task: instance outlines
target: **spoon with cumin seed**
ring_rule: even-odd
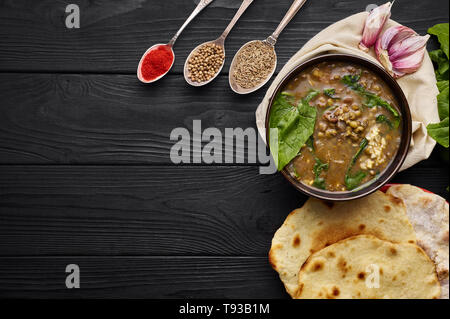
[[[269,81],[275,72],[277,64],[277,56],[275,50],[275,45],[279,36],[292,19],[306,2],[306,0],[295,0],[283,19],[273,34],[263,41],[258,40],[254,40],[244,44],[236,54],[231,64],[229,75],[229,83],[231,88],[235,93],[242,94],[248,94],[257,91]]]

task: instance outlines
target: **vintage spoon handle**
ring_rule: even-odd
[[[303,5],[304,5],[307,0],[295,0],[294,2],[279,25],[275,31],[267,40],[272,46],[274,46],[279,36],[292,19],[298,12]]]
[[[215,0],[201,0],[197,6],[185,22],[171,40],[170,39],[169,45],[172,46],[174,45],[179,36],[193,19],[205,8],[211,3]]]
[[[224,42],[226,38],[234,26],[242,15],[251,4],[254,0],[244,0],[239,9],[231,21],[228,26],[220,37],[219,39],[223,42]]]

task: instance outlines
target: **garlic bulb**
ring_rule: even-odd
[[[430,37],[429,35],[423,36],[418,35],[414,30],[404,26],[395,26],[386,30],[382,36],[378,38],[375,47],[376,56],[380,62],[393,77],[397,78],[416,71],[420,68],[426,51],[426,43]]]
[[[369,14],[365,22],[362,39],[359,44],[359,48],[365,52],[368,52],[370,47],[372,47],[376,42],[378,37],[382,30],[384,25],[391,15],[391,11],[392,3],[388,1],[387,3],[372,10]]]

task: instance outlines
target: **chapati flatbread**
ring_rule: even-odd
[[[297,298],[302,299],[437,299],[440,295],[440,287],[434,264],[422,249],[418,245],[406,243],[396,244],[381,240],[373,236],[361,235],[342,240],[311,255],[301,268],[299,275],[299,286]]]
[[[292,212],[274,236],[269,254],[269,260],[272,266],[278,273],[288,293],[293,297],[297,294],[299,269],[311,254],[339,241],[352,236],[363,234],[369,234],[385,240],[403,243],[416,243],[416,238],[413,228],[406,215],[406,209],[402,201],[392,196],[377,192],[365,198],[343,203],[328,203],[314,199],[309,199],[303,207]]]
[[[445,299],[449,299],[449,205],[446,200],[439,196],[434,194],[427,193],[419,188],[409,185],[395,185],[388,190],[388,194],[391,194],[403,200],[407,208],[407,214],[414,228],[417,238],[417,244],[423,248],[428,255],[436,263],[437,272],[442,288],[441,298]]]

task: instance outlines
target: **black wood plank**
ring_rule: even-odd
[[[266,256],[269,249],[272,236],[288,214],[305,200],[304,196],[296,192],[280,175],[260,176],[256,167],[95,167],[0,166],[0,255],[175,255]]]
[[[185,127],[192,133],[193,120],[202,120],[202,129],[215,126],[224,134],[226,128],[252,128],[256,131],[255,117],[254,113],[264,94],[263,90],[249,96],[239,96],[230,92],[227,86],[227,77],[221,76],[209,87],[198,90],[185,84],[183,79],[175,75],[169,76],[152,89],[136,83],[136,79],[130,75],[15,74],[0,74],[0,160],[1,164],[171,164],[170,149],[176,143],[170,140],[170,134],[176,127]],[[248,156],[256,154],[257,149],[254,144],[242,151],[236,150],[236,157],[247,162]],[[231,147],[224,140],[224,147]]]
[[[221,129],[223,134],[226,128],[240,128],[256,127],[254,113],[263,95],[262,90],[257,94],[242,97],[235,94],[228,88],[227,78],[223,75],[212,85],[200,90],[188,86],[180,76],[172,75],[150,88],[140,84],[134,76],[128,75],[5,74],[0,75],[0,163],[63,163],[67,164],[84,163],[96,164],[113,163],[170,163],[170,149],[176,143],[169,140],[171,131],[178,127],[186,127],[192,132],[193,120],[201,120],[203,128],[214,127]],[[256,147],[252,146],[249,151],[256,152]],[[242,152],[237,157],[246,158]]]
[[[107,0],[85,1],[79,3],[81,11],[81,28],[68,30],[65,26],[65,7],[70,1],[35,0],[0,1],[0,71],[25,71],[125,73],[130,74],[134,73],[141,54],[152,44],[168,41],[194,8],[194,0],[145,1],[135,0]],[[365,10],[365,6],[370,3],[356,0],[340,1],[309,1],[280,37],[277,49],[281,67],[304,43],[325,27],[352,14]],[[223,71],[227,72],[231,58],[240,46],[249,40],[265,38],[272,33],[291,4],[292,0],[257,0],[248,10],[231,34],[227,44],[228,61]],[[216,6],[207,9],[189,26],[176,45],[177,60],[173,71],[179,74],[189,52],[198,44],[218,37],[234,14],[237,0],[216,0]],[[437,23],[448,21],[448,0],[437,1],[397,1],[393,9],[393,18],[424,34],[429,27]]]
[[[90,257],[10,258],[0,257],[0,298],[149,298],[244,298],[249,299],[282,298],[288,298],[276,273],[270,267],[267,258],[261,257],[239,258],[207,257]],[[65,282],[66,276],[65,269],[68,264],[77,264],[80,268],[80,289],[66,289]]]
[[[274,233],[291,211],[302,205],[306,198],[291,187],[280,174],[268,176],[259,175],[256,167],[177,167],[157,166],[153,167],[27,166],[0,166],[0,256],[54,255],[173,255],[248,256],[266,256]],[[393,182],[411,183],[447,197],[448,169],[441,166],[437,156],[397,176]]]

